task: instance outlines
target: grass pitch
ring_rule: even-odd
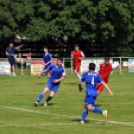
[[[0,134],[62,134],[90,134],[133,134],[134,132],[134,73],[129,73],[125,70],[120,76],[119,70],[115,70],[113,75],[111,75],[108,84],[115,94],[112,98],[106,89],[102,92],[100,96],[97,98],[95,106],[99,108],[108,110],[108,120],[106,123],[102,115],[89,112],[87,119],[85,124],[81,126],[79,123],[81,119],[84,104],[85,90],[82,93],[78,92],[78,85],[77,87],[78,80],[76,76],[72,75],[67,75],[64,81],[63,80],[58,91],[54,98],[50,101],[48,106],[44,108],[43,104],[46,98],[50,94],[46,94],[41,102],[40,102],[38,107],[34,107],[33,104],[36,100],[38,96],[44,88],[47,81],[47,77],[43,77],[39,79],[35,76],[19,76],[15,77],[5,76],[0,76]]]

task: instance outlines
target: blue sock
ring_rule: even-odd
[[[102,110],[95,107],[92,107],[91,111],[95,113],[97,113],[102,114]]]
[[[48,96],[46,100],[47,103],[49,101],[53,98],[49,96]]]
[[[88,110],[86,109],[84,109],[81,121],[85,121],[86,118],[88,114]]]
[[[37,101],[38,102],[40,102],[44,96],[45,94],[43,92],[38,96]]]

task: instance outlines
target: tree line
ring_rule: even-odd
[[[31,41],[36,42],[34,41],[39,41],[52,37],[60,38],[65,34],[68,38],[88,40],[90,46],[94,46],[98,47],[109,54],[112,54],[114,49],[120,54],[117,56],[132,56],[133,54],[134,22],[134,0],[0,0],[0,43],[10,38],[14,38],[17,34],[22,37],[27,37]]]

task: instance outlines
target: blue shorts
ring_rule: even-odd
[[[14,58],[8,58],[8,60],[12,67],[12,65],[15,65],[15,61]]]
[[[58,83],[53,83],[49,81],[48,81],[45,87],[46,88],[50,88],[50,90],[54,92],[55,93],[56,93],[58,89],[60,84]]]
[[[89,104],[94,104],[96,99],[96,96],[86,96],[85,100],[86,106],[91,105]]]
[[[43,71],[50,67],[51,63],[49,64],[44,66]]]
[[[50,64],[44,66],[43,71],[47,69],[51,66],[51,62]],[[45,76],[47,73],[44,73]],[[48,72],[50,72],[49,70]]]

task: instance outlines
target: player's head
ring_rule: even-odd
[[[109,63],[110,58],[109,57],[105,57],[104,60],[105,65],[108,65]]]
[[[10,49],[11,48],[13,47],[13,43],[11,41],[9,44]]]
[[[55,63],[59,66],[61,66],[63,63],[63,58],[59,57],[58,59],[57,57],[57,62]]]
[[[19,52],[18,57],[21,58],[21,53],[20,54]]]
[[[77,44],[75,44],[75,51],[78,51],[79,49],[79,45]]]
[[[94,71],[96,66],[94,63],[89,63],[89,69],[90,71]]]
[[[45,45],[44,50],[45,53],[48,52],[48,49]]]
[[[31,56],[31,52],[29,52],[28,55]]]

